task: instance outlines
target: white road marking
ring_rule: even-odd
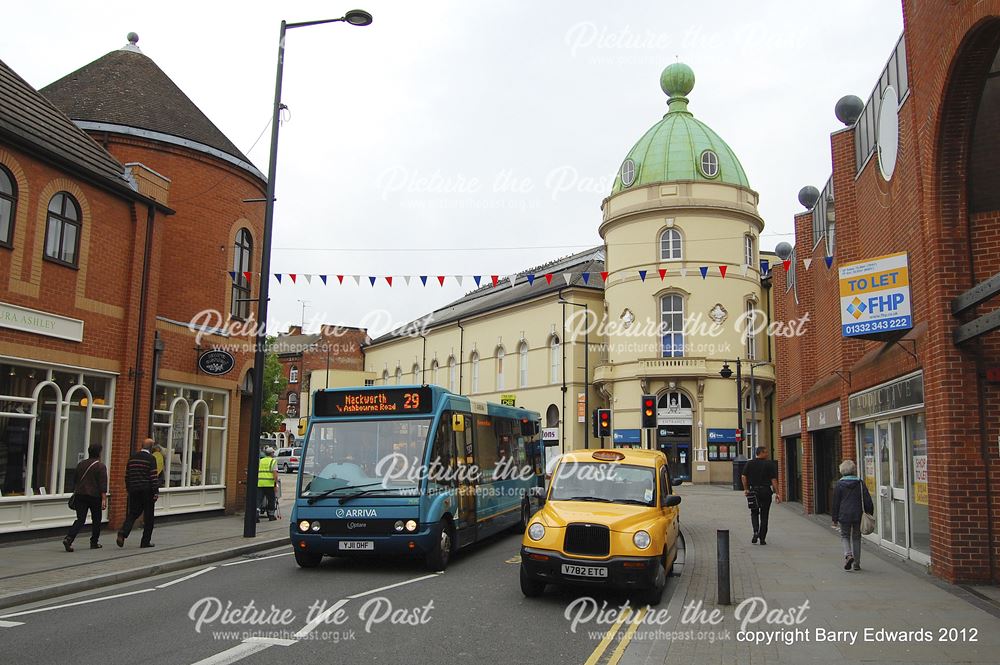
[[[221,565],[224,567],[239,565],[248,563],[255,562],[278,557],[291,555],[294,552],[283,552],[281,553],[262,557],[258,557],[249,559],[226,563]]]
[[[156,589],[150,588],[102,597],[96,598],[42,608],[13,613],[0,616],[0,619],[5,619],[13,617],[49,611],[98,602],[129,596],[150,592]]]
[[[23,622],[5,621],[0,620],[0,627],[5,628],[13,627],[23,625]]]
[[[270,645],[285,646],[291,646],[297,643],[297,640],[275,638],[259,637],[250,637],[243,641],[246,642],[262,642]]]
[[[355,599],[377,593],[386,590],[436,577],[443,574],[441,571],[424,576],[404,581],[394,584],[382,587],[368,591],[352,595],[347,597],[349,599]]]
[[[162,584],[155,587],[157,589],[162,589],[178,583],[183,582],[208,572],[217,568],[215,566],[211,566],[191,574]]]
[[[296,638],[301,639],[306,637],[321,624],[324,623],[329,616],[338,610],[344,605],[349,602],[349,599],[342,599],[315,617],[301,629],[293,635]]]
[[[247,641],[230,648],[224,651],[197,662],[193,665],[230,665],[246,657],[269,648],[272,644],[262,641]]]

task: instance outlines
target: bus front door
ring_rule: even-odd
[[[461,547],[475,541],[477,537],[476,495],[478,487],[473,441],[473,419],[471,414],[456,414],[457,418],[453,419],[454,440],[458,473],[456,486],[458,510],[457,509],[456,530],[457,545]]]

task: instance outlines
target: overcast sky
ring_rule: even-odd
[[[841,127],[832,110],[844,93],[868,97],[903,27],[899,0],[792,1],[786,0],[676,2],[672,0],[610,1],[356,0],[375,17],[369,28],[335,24],[292,31],[288,35],[283,100],[290,112],[281,129],[272,271],[277,272],[383,275],[508,274],[599,244],[600,205],[625,154],[667,108],[658,84],[660,71],[677,58],[693,67],[697,79],[689,109],[730,144],[742,162],[766,223],[762,249],[790,239],[798,189],[808,183],[821,188],[830,174],[829,134]],[[262,170],[266,172],[269,134],[258,138],[270,120],[279,22],[337,17],[353,5],[334,2],[101,2],[99,12],[89,3],[44,1],[7,3],[0,43],[0,57],[37,88],[125,44],[128,31],[140,34],[139,45]],[[272,280],[271,323],[284,327],[301,319],[301,300],[307,300],[306,320],[388,328],[386,319],[368,314],[384,310],[399,324],[449,302],[473,286],[469,277],[464,285],[368,286],[276,285]]]

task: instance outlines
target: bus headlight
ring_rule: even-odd
[[[315,532],[319,532],[321,527],[320,522],[318,521],[313,521],[311,525],[311,531]]]
[[[398,532],[402,532],[404,528],[404,524],[402,520],[397,520],[394,524],[394,530]]]
[[[407,531],[412,532],[416,531],[418,525],[416,521],[411,519],[406,522],[405,527]]]
[[[540,522],[536,522],[531,524],[528,530],[528,535],[532,540],[539,541],[544,537],[545,533],[545,528]]]
[[[300,531],[302,532],[306,532],[308,531],[310,526],[310,522],[307,520],[303,520],[299,522],[298,526]]]
[[[641,530],[635,533],[633,537],[633,542],[636,547],[640,549],[646,549],[651,544],[651,539],[647,531]]]

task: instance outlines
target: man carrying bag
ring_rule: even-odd
[[[770,461],[767,448],[758,446],[755,450],[755,458],[745,465],[741,477],[744,493],[747,498],[751,514],[751,523],[754,532],[752,542],[766,545],[766,538],[768,530],[769,512],[773,497],[776,502],[780,503],[777,485],[777,475],[775,465]]]

